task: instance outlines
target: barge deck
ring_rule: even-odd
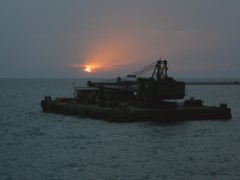
[[[86,105],[80,104],[69,99],[70,102],[63,102],[56,100],[42,100],[41,105],[44,112],[50,112],[62,114],[73,115],[78,115],[78,116],[94,118],[99,119],[103,119],[114,122],[129,122],[150,121],[154,121],[158,122],[167,121],[194,120],[226,120],[231,119],[231,109],[222,104],[218,107],[211,107],[207,106],[197,107],[187,107],[181,104],[174,108],[139,108],[131,106],[127,106],[116,108],[112,108],[100,107],[97,105]]]

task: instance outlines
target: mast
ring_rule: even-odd
[[[76,78],[74,73],[73,87],[74,92],[73,93],[75,99],[76,97],[76,85],[75,78]]]

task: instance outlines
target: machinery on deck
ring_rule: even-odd
[[[129,104],[133,104],[137,106],[156,106],[161,105],[166,102],[164,100],[180,99],[184,98],[185,94],[185,86],[184,82],[177,81],[170,77],[168,77],[167,70],[168,72],[167,60],[163,60],[159,60],[143,68],[128,75],[127,74],[127,78],[131,78],[131,80],[123,80],[119,76],[115,82],[94,82],[88,81],[88,90],[80,88],[76,88],[77,97],[80,102],[88,100],[89,103],[100,103],[104,104],[104,102],[114,102],[116,103],[125,101]],[[145,78],[139,76],[145,74],[152,71],[151,77]],[[91,99],[88,95],[92,95]]]

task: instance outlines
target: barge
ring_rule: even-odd
[[[41,101],[41,107],[44,112],[49,112],[95,118],[98,119],[102,119],[114,122],[125,122],[148,121],[166,122],[189,120],[224,120],[231,119],[231,109],[227,107],[227,104],[221,104],[217,107],[213,106],[205,106],[202,100],[191,98],[182,102],[177,102],[177,100],[185,98],[185,83],[180,81],[175,80],[167,75],[167,61],[161,59],[127,76],[128,79],[123,79],[119,77],[112,82],[88,82],[86,87],[74,87],[74,98],[57,98],[52,100],[50,96],[46,96],[44,100]],[[151,76],[146,79],[139,76],[143,74],[152,71]]]

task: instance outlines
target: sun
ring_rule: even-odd
[[[84,71],[88,72],[92,72],[92,67],[88,65],[86,66],[85,67]]]
[[[89,68],[88,68],[83,69],[87,72],[91,72],[93,71]]]

